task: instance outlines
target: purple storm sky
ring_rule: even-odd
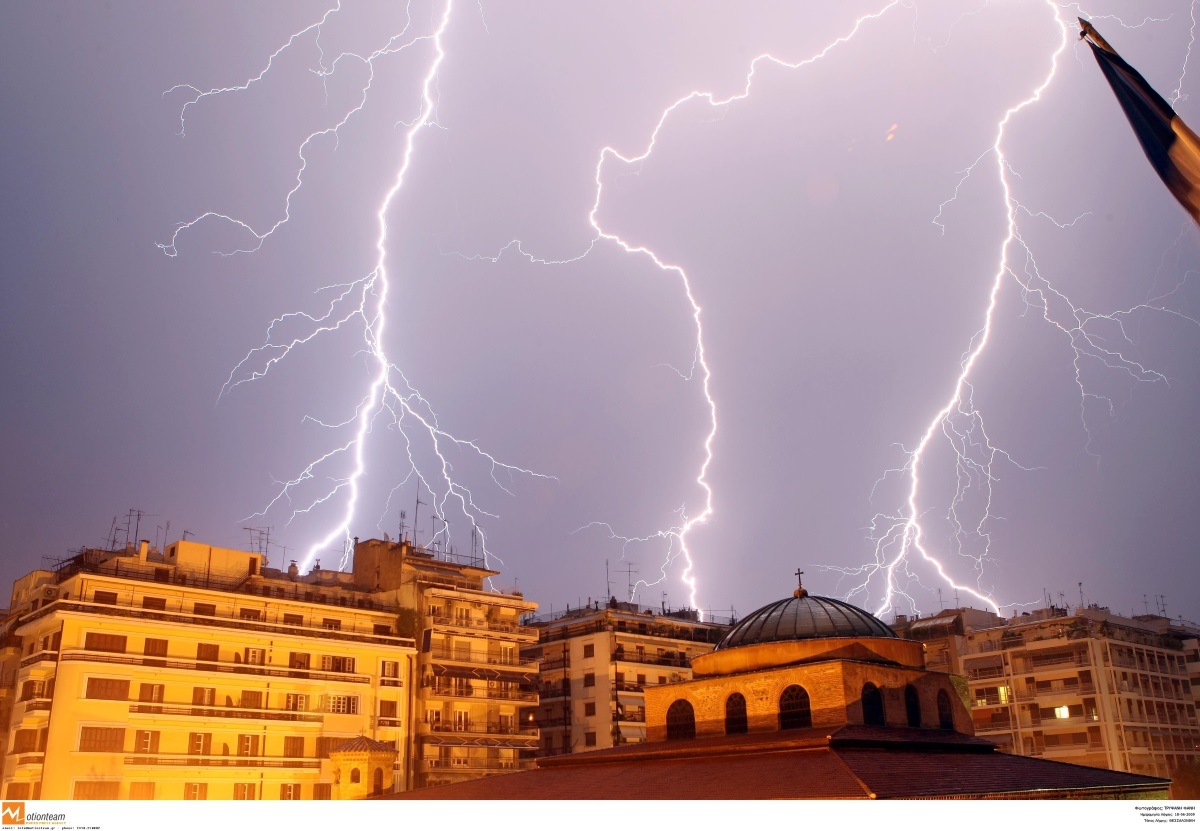
[[[1196,126],[1200,125],[1200,56],[1194,56],[1195,8],[1186,1],[813,3],[8,2],[0,14],[4,584],[71,549],[105,543],[114,515],[143,510],[141,534],[250,547],[246,525],[271,528],[270,561],[303,560],[321,539],[338,538],[317,555],[336,566],[348,535],[397,535],[402,509],[411,533],[418,482],[424,476],[417,539],[471,550],[473,520],[485,538],[499,589],[517,586],[546,609],[616,594],[637,580],[642,603],[689,604],[692,592],[675,529],[684,528],[700,608],[742,614],[785,594],[803,567],[807,587],[875,611],[885,609],[890,564],[900,551],[894,521],[909,520],[912,455],[980,341],[993,284],[1004,262],[987,339],[951,418],[938,426],[915,466],[923,547],[942,562],[963,604],[994,597],[1005,614],[1043,601],[1154,610],[1200,620],[1195,525],[1200,494],[1200,234],[1147,164],[1074,19],[1084,15]],[[890,573],[896,593],[882,616],[954,604],[956,592],[915,550]],[[394,394],[371,395],[385,355]],[[337,330],[317,333],[313,318],[345,319]],[[701,310],[703,363],[688,290]]]

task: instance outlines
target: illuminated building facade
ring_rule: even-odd
[[[412,721],[409,696],[416,650],[412,639],[398,634],[395,603],[354,587],[352,574],[316,569],[301,578],[294,564],[287,572],[264,567],[262,555],[179,540],[160,554],[145,543],[119,551],[84,550],[50,570],[34,571],[14,583],[8,644],[17,644],[16,672],[9,690],[12,706],[2,771],[4,799],[330,799],[335,783],[328,752],[361,735],[392,748],[406,748]],[[367,786],[393,781],[392,769]],[[9,663],[7,646],[0,661]]]
[[[1002,625],[973,629],[969,625],[956,641],[959,653],[951,658],[968,681],[976,734],[991,740],[1007,752],[1155,776],[1168,776],[1177,765],[1200,758],[1200,735],[1193,678],[1199,655],[1184,648],[1190,634],[1161,616],[1120,617],[1101,607],[1093,606],[1072,613],[1053,607],[1015,617]],[[909,635],[923,640],[936,635],[932,630],[918,631],[915,623]]]
[[[660,614],[612,599],[605,608],[586,608],[550,615],[536,622],[538,645],[527,648],[524,654],[540,663],[540,704],[536,721],[542,730],[539,757],[584,751],[646,741],[645,691],[649,687],[691,679],[691,659],[710,651],[728,629],[728,622],[701,621],[693,610]]]
[[[481,558],[423,549],[410,543],[374,540],[354,541],[354,573],[356,581],[377,591],[411,613],[404,626],[417,640],[420,649],[414,685],[411,786],[420,787],[467,780],[531,767],[539,733],[532,714],[538,703],[536,663],[521,655],[522,648],[537,641],[537,631],[520,622],[538,606],[517,593],[489,592],[483,583],[499,573],[486,568]]]

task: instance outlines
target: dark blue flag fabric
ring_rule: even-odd
[[[1170,191],[1195,220],[1200,224],[1200,139],[1176,114],[1168,102],[1152,88],[1139,72],[1122,59],[1088,22],[1080,19],[1081,37],[1087,40],[1100,67],[1122,107],[1147,157]]]

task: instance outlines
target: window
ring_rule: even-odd
[[[152,659],[162,659],[167,656],[168,646],[168,641],[164,639],[150,638],[146,638],[144,644],[144,655]],[[161,660],[147,660],[144,662],[146,666],[165,666],[165,661]]]
[[[129,799],[134,800],[153,800],[155,791],[155,782],[132,782],[130,785]]]
[[[791,685],[784,690],[780,697],[779,712],[779,723],[782,730],[812,727],[811,707],[809,695],[803,687],[796,685]]]
[[[219,655],[219,644],[212,644],[201,643],[197,645],[197,661],[211,661],[216,662],[220,660]]]
[[[883,699],[879,688],[872,683],[868,682],[862,687],[861,699],[863,711],[864,725],[884,726],[886,722]]]
[[[265,650],[260,648],[246,648],[244,652],[244,659],[246,664],[257,665],[263,665],[265,662]]]
[[[313,786],[313,800],[332,800],[332,787],[331,783],[315,783]]]
[[[595,649],[594,644],[585,644],[583,647],[583,658],[590,658],[594,657]]]
[[[316,749],[318,758],[329,758],[329,754],[331,750],[341,744],[345,743],[350,736],[318,736]]]
[[[744,734],[748,732],[747,706],[744,696],[739,693],[733,693],[727,699],[725,705],[725,731],[727,735]]]
[[[341,621],[338,619],[328,618],[324,618],[322,622],[322,628],[329,630],[341,630]]]
[[[948,693],[944,689],[938,691],[937,698],[937,707],[939,724],[939,728],[943,730],[954,730],[954,724],[953,711]]]
[[[636,676],[636,684],[639,686],[646,686],[646,675],[639,672]]]
[[[215,688],[194,687],[193,692],[192,701],[193,705],[203,705],[210,706],[215,703]]]
[[[85,698],[92,699],[115,700],[128,700],[130,682],[126,679],[88,678],[86,686]]]
[[[160,731],[150,731],[140,730],[135,732],[135,740],[133,752],[141,754],[157,754],[159,751],[159,743]]]
[[[302,758],[304,755],[304,736],[289,736],[284,738],[284,756],[290,758]]]
[[[585,747],[597,747],[597,744],[596,732],[586,732],[584,735],[584,741]]]
[[[80,732],[79,751],[84,752],[122,752],[124,748],[125,728],[95,727],[82,727]]]
[[[351,783],[355,783],[356,784],[361,782],[361,774],[358,768],[351,769],[350,778]]]
[[[349,714],[358,714],[358,709],[359,697],[350,695],[327,695],[325,698],[325,704],[324,711],[328,713]]]
[[[117,596],[116,592],[102,591],[98,590],[94,592],[93,598],[93,602],[99,604],[116,605],[117,601]]]
[[[263,709],[263,693],[260,691],[250,691],[242,690],[240,700],[240,707],[248,709]]]
[[[22,685],[20,701],[27,701],[31,699],[49,697],[45,695],[45,685],[43,681],[39,680],[26,680]]]
[[[322,657],[322,670],[330,672],[351,673],[355,672],[355,661],[354,657],[326,655]]]
[[[207,783],[184,783],[184,800],[207,800]]]
[[[121,653],[126,651],[127,638],[123,635],[118,635],[100,632],[88,632],[85,636],[84,649],[88,650]]]
[[[392,627],[388,624],[381,624],[377,623],[373,625],[373,633],[377,635],[388,635],[392,634]]]
[[[189,733],[188,751],[189,755],[201,755],[206,756],[211,755],[211,733]]]
[[[585,673],[583,680],[583,686],[586,688],[595,686],[595,673]]]
[[[143,598],[142,605],[144,609],[153,610],[166,610],[166,602],[165,598],[147,596]]]
[[[397,718],[398,706],[396,701],[381,700],[379,704],[380,709],[379,714],[381,718]]]
[[[667,710],[666,721],[668,739],[690,739],[695,737],[695,721],[694,710],[690,702],[681,699],[673,702]]]
[[[383,792],[383,769],[379,767],[376,767],[373,774],[372,781],[372,795],[381,795]]]
[[[25,800],[30,799],[30,782],[11,782],[7,787],[5,798],[7,800]]]
[[[399,678],[399,663],[395,661],[383,661],[381,668],[381,677],[388,678]]]
[[[259,742],[260,736],[256,734],[241,734],[238,736],[237,751],[237,756],[258,756]]]
[[[164,699],[164,685],[160,684],[153,684],[141,683],[139,691],[139,702],[153,704],[161,704]],[[162,707],[145,707],[140,709],[140,712],[161,713]]]
[[[596,706],[595,702],[586,702],[584,705],[584,716],[587,717],[595,716],[596,712]]]
[[[239,610],[239,617],[243,620],[258,621],[262,619],[261,610],[248,608],[243,608]]]
[[[310,667],[310,661],[311,657],[309,653],[305,653],[291,652],[289,656],[289,667],[295,669],[308,670]]]
[[[78,781],[74,784],[73,799],[82,800],[114,800],[119,799],[120,780],[116,781]]]
[[[215,604],[207,603],[202,603],[196,602],[193,607],[193,614],[200,616],[216,616],[216,608]]]
[[[283,783],[280,787],[280,800],[300,800],[301,786],[296,783]]]
[[[304,626],[303,615],[292,613],[285,613],[283,616],[283,622],[285,625]]]
[[[17,753],[29,753],[36,752],[38,741],[38,731],[34,729],[20,729],[15,732],[13,741],[12,752]]]
[[[256,797],[256,783],[235,783],[233,791],[233,800],[254,800]]]
[[[905,686],[905,702],[907,723],[909,727],[921,727],[921,711],[918,693],[913,685],[910,684]]]
[[[307,711],[307,695],[303,694],[287,693],[285,699],[285,709],[289,711]]]

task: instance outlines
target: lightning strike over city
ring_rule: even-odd
[[[1131,2],[857,0],[817,9],[787,4],[362,2],[333,0],[266,6],[118,1],[107,7],[21,4],[4,27],[5,94],[5,368],[9,579],[81,545],[107,547],[136,506],[141,536],[160,546],[183,535],[231,548],[262,548],[272,568],[348,568],[356,539],[400,540],[494,570],[490,588],[520,592],[548,612],[610,599],[736,618],[803,584],[891,619],[966,605],[1007,616],[1044,603],[1093,603],[1140,614],[1149,595],[1171,614],[1200,620],[1200,601],[1177,588],[1195,583],[1194,497],[1200,488],[1200,234],[1144,153],[1080,29],[1088,19],[1194,128],[1196,7],[1190,0]]]

